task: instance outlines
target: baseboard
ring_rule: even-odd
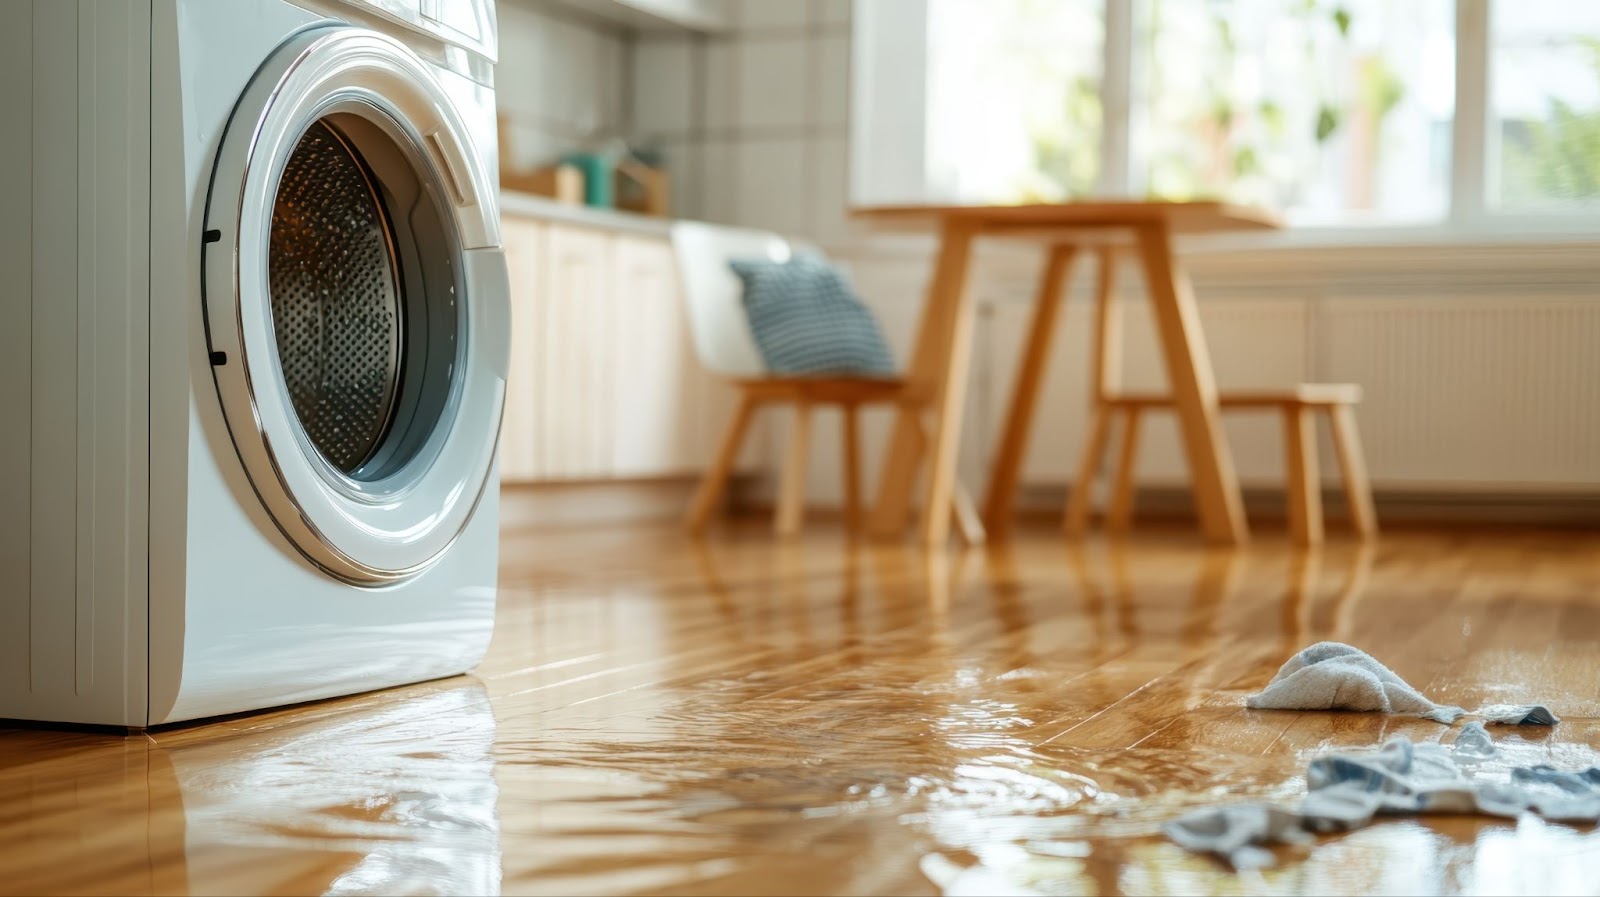
[[[1512,524],[1583,527],[1600,526],[1600,494],[1509,493],[1501,492],[1376,490],[1373,496],[1380,522],[1433,523]],[[1183,487],[1141,487],[1135,491],[1135,516],[1192,520],[1195,516],[1192,495]],[[1066,487],[1041,485],[1024,488],[1018,502],[1019,513],[1030,515],[1060,515],[1066,499]],[[1244,507],[1249,518],[1270,521],[1286,519],[1285,495],[1282,489],[1243,488]],[[1343,493],[1335,488],[1323,491],[1324,519],[1343,522],[1348,516]]]
[[[561,526],[682,519],[700,479],[697,475],[656,479],[506,483],[501,487],[501,525],[506,528]],[[740,488],[742,477],[734,477],[730,489]]]
[[[697,475],[656,479],[505,484],[502,488],[501,524],[508,527],[555,526],[678,519],[685,513],[699,480]],[[1576,494],[1379,490],[1374,497],[1381,522],[1495,524],[1600,527],[1600,494]],[[1193,498],[1186,489],[1169,486],[1139,487],[1135,499],[1135,516],[1152,520],[1193,520]],[[1026,485],[1017,499],[1018,514],[1030,518],[1060,517],[1067,493],[1063,486]],[[736,476],[729,484],[730,509],[741,516],[771,513],[771,499],[763,494],[759,474]],[[1247,487],[1242,491],[1247,515],[1254,521],[1282,521],[1286,516],[1283,490]],[[1342,493],[1335,489],[1323,492],[1324,515],[1332,523],[1348,517]],[[808,505],[806,517],[820,521],[840,519],[840,508],[827,504]]]

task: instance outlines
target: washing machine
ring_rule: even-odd
[[[14,128],[0,155],[0,264],[7,286],[0,315],[0,718],[143,727],[309,701],[461,673],[479,662],[490,640],[496,600],[498,441],[508,354],[508,288],[498,226],[493,69],[497,41],[492,0],[38,0],[10,5],[0,42],[0,108]]]

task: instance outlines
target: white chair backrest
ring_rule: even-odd
[[[776,234],[689,221],[674,222],[671,236],[688,311],[693,342],[701,363],[709,370],[733,378],[756,378],[768,375],[751,332],[743,301],[743,284],[728,264],[735,258],[768,258],[779,262],[791,256],[790,244]]]

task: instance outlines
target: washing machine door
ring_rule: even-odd
[[[467,524],[493,473],[508,354],[508,288],[498,232],[495,186],[460,115],[425,63],[400,42],[359,27],[329,26],[298,33],[261,66],[237,104],[220,142],[207,203],[202,246],[203,288],[211,367],[232,440],[255,492],[281,531],[304,556],[327,573],[352,583],[377,586],[414,575],[442,556]]]

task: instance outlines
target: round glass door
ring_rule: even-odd
[[[504,389],[508,300],[491,184],[462,122],[416,55],[386,37],[357,28],[335,27],[306,31],[285,45],[254,77],[222,137],[208,205],[203,259],[210,357],[229,432],[255,490],[290,543],[325,571],[351,582],[382,585],[415,574],[440,556],[464,527],[491,475]]]

